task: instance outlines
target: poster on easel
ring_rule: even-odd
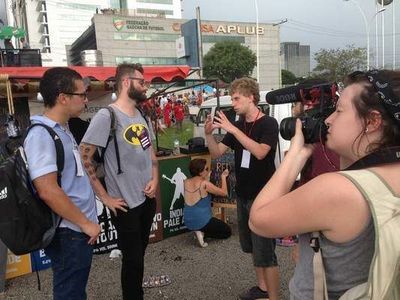
[[[160,189],[163,191],[161,195],[163,226],[164,230],[163,235],[164,239],[179,234],[188,230],[184,224],[183,216],[184,198],[184,180],[190,177],[189,174],[188,168],[190,161],[190,157],[185,157],[178,157],[173,159],[161,160],[159,165],[160,181]]]

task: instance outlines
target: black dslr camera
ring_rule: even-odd
[[[280,104],[302,102],[305,111],[302,115],[298,117],[302,123],[302,130],[306,143],[324,142],[326,139],[327,131],[327,127],[324,122],[327,117],[335,110],[335,106],[338,98],[337,92],[338,88],[335,82],[327,84],[316,84],[318,85],[301,84],[272,91],[266,94],[266,101],[270,104]],[[280,124],[280,134],[285,140],[289,140],[295,135],[296,121],[297,118],[291,117],[282,120]]]

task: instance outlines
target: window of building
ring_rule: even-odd
[[[92,11],[94,12],[98,6],[99,5],[94,5],[75,3],[68,3],[58,2],[57,4],[57,8],[61,9],[62,8],[72,9],[81,10],[87,10]]]
[[[116,64],[127,63],[139,63],[143,65],[182,65],[186,64],[186,60],[184,58],[166,57],[116,57]]]
[[[145,3],[150,3],[165,4],[171,4],[171,5],[173,4],[173,0],[136,0],[136,2]]]
[[[203,35],[202,37],[203,43],[214,43],[226,41],[235,41],[241,43],[245,43],[245,37],[241,36],[226,36],[208,35]]]
[[[131,33],[114,33],[114,40],[143,41],[167,41],[174,42],[181,36],[178,34],[167,34],[147,33],[137,33],[133,32]]]
[[[168,15],[172,16],[173,14],[173,10],[164,10],[152,9],[138,8],[137,11],[137,13],[143,14],[147,14],[164,15]]]

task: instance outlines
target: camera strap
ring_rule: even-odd
[[[356,170],[360,169],[367,168],[378,165],[390,163],[400,162],[400,146],[393,146],[395,147],[390,147],[376,151],[362,158],[351,165],[344,170]]]

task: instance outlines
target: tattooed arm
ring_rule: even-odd
[[[158,163],[157,156],[156,158],[155,153],[153,147],[151,147],[151,151],[152,169],[152,178],[148,183],[145,188],[144,192],[146,196],[150,198],[154,198],[157,188],[159,182],[158,181],[159,176]]]
[[[80,146],[80,152],[82,159],[84,167],[88,175],[93,189],[96,194],[103,204],[107,206],[116,216],[117,214],[117,209],[121,210],[126,212],[128,206],[126,202],[121,198],[114,198],[109,195],[106,191],[98,178],[97,179],[96,173],[95,166],[93,162],[93,157],[96,151],[97,151],[97,147],[91,144],[81,143]]]

